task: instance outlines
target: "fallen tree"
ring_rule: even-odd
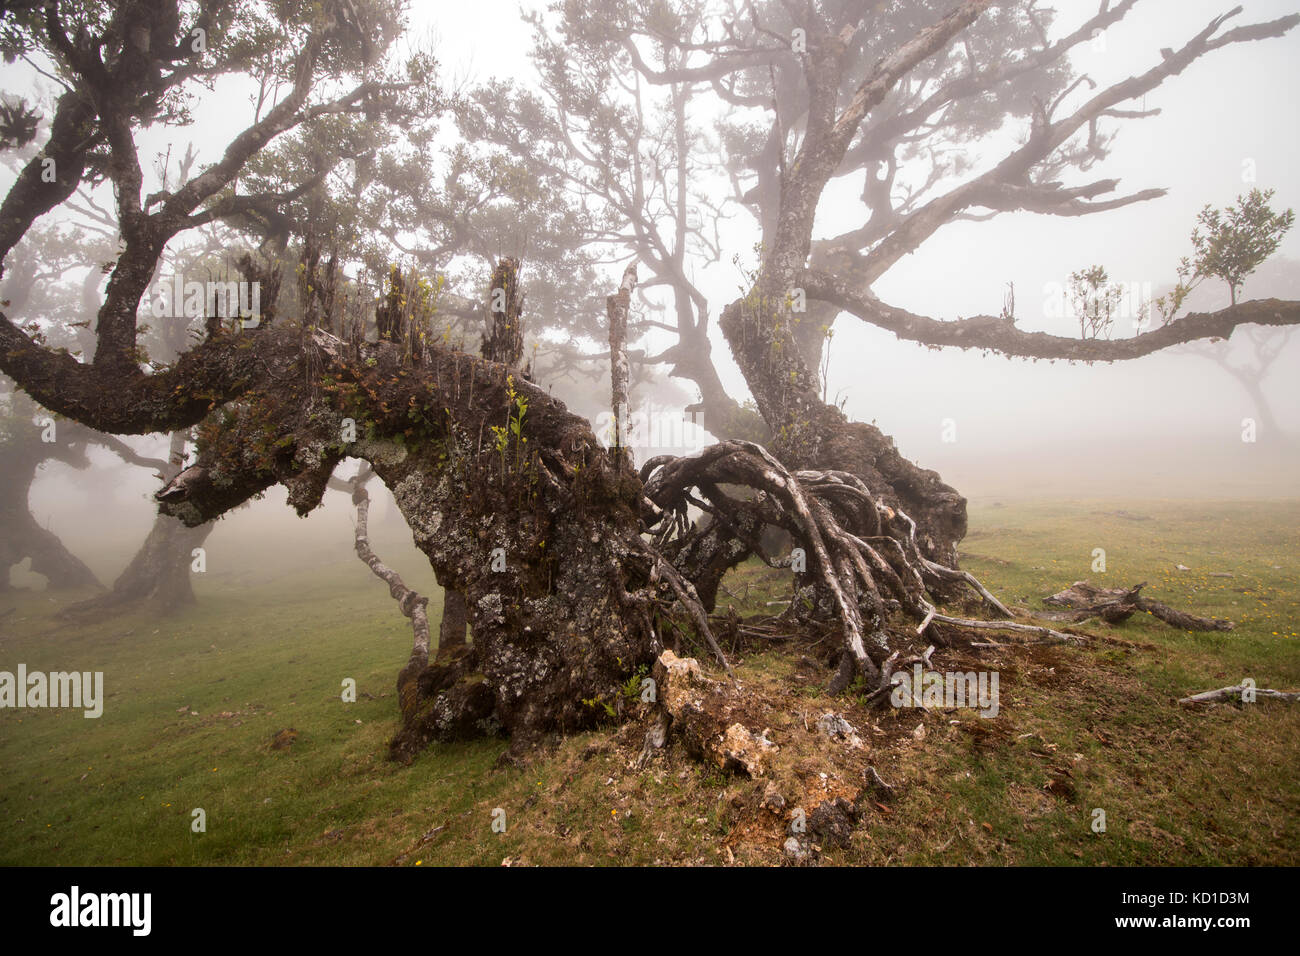
[[[592,725],[628,678],[676,640],[679,614],[727,668],[708,619],[718,580],[737,558],[757,548],[756,530],[772,524],[788,531],[808,555],[800,589],[829,596],[828,615],[840,622],[842,647],[836,691],[861,673],[883,689],[905,643],[936,622],[1018,632],[1042,640],[1080,642],[1081,638],[1017,620],[972,576],[930,560],[920,552],[912,519],[875,497],[853,474],[789,471],[760,445],[725,441],[689,458],[652,459],[636,474],[620,448],[604,449],[586,424],[533,384],[515,378],[509,366],[432,344],[412,352],[390,341],[345,343],[324,330],[287,327],[257,330],[259,362],[245,368],[248,391],[200,428],[198,458],[157,494],[163,511],[197,527],[276,483],[287,486],[290,504],[303,514],[318,506],[341,460],[358,457],[389,488],[441,584],[464,598],[474,642],[430,659],[428,628],[418,620],[420,598],[378,566],[363,533],[366,497],[357,489],[359,555],[386,580],[415,629],[414,650],[398,681],[404,725],[393,744],[394,756],[408,760],[433,739],[452,739],[502,727],[523,747],[547,733]],[[977,620],[940,613],[932,591],[956,585],[970,588],[1002,621]],[[686,517],[691,504],[716,518],[704,529]],[[610,302],[611,314],[626,305],[627,285]],[[348,441],[349,424],[361,421],[366,435]],[[893,620],[900,614],[917,622],[910,634]],[[748,500],[723,492],[722,487],[751,489]],[[249,349],[215,351],[229,360]]]

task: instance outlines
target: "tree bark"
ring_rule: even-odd
[[[220,423],[202,428],[199,460],[182,471],[159,494],[162,510],[195,528],[279,482],[288,487],[290,504],[304,515],[319,504],[335,467],[345,457],[368,460],[393,497],[444,589],[462,594],[474,644],[441,655],[405,678],[401,692],[413,702],[391,747],[394,758],[409,761],[431,741],[475,735],[501,727],[523,748],[550,732],[592,726],[631,674],[661,649],[653,615],[658,585],[650,585],[650,562],[641,538],[639,483],[627,467],[616,467],[584,421],[532,383],[514,377],[511,368],[433,344],[418,368],[404,363],[401,347],[384,343],[347,345],[322,330],[312,330],[306,344],[297,328],[258,330],[257,404],[232,403]],[[498,451],[493,430],[507,426],[510,387],[528,403],[520,434]],[[344,418],[358,422],[356,442],[342,441]],[[306,369],[316,369],[320,388],[302,389]],[[228,361],[241,362],[248,349],[229,349]]]
[[[439,660],[453,656],[459,648],[465,647],[467,643],[467,632],[469,620],[469,610],[463,594],[455,589],[444,589],[444,601],[439,631],[438,650]]]

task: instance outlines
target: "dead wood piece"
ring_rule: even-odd
[[[746,705],[750,697],[737,683],[710,679],[693,658],[679,658],[672,650],[665,650],[659,657],[654,669],[660,700],[674,735],[680,738],[689,752],[724,771],[743,773],[756,780],[768,774],[772,758],[780,748],[769,738],[769,728],[756,732],[747,725]]]
[[[1300,701],[1300,691],[1280,691],[1272,689],[1258,688],[1243,684],[1198,693],[1179,700],[1182,705],[1210,704],[1230,700],[1247,701],[1244,695],[1253,694],[1256,698],[1265,697],[1291,702]]]
[[[1068,608],[1076,614],[1076,622],[1090,616],[1099,616],[1109,624],[1122,623],[1138,611],[1144,611],[1172,626],[1186,630],[1207,631],[1227,631],[1235,627],[1232,621],[1214,618],[1205,618],[1189,614],[1143,596],[1140,592],[1146,582],[1127,588],[1104,588],[1085,581],[1076,581],[1068,588],[1044,599],[1045,604]]]
[[[1161,603],[1139,596],[1136,603],[1139,610],[1144,610],[1171,626],[1192,631],[1227,631],[1233,629],[1234,623],[1230,620],[1200,617],[1183,612]]]
[[[874,788],[889,794],[892,794],[895,790],[894,786],[885,782],[873,765],[868,765],[865,772],[869,785]]]
[[[630,298],[637,281],[636,265],[634,261],[625,269],[619,291],[615,294],[607,297],[607,308],[611,362],[611,400],[614,419],[614,435],[611,443],[616,456],[622,455],[626,440],[629,396],[629,366],[626,348],[627,326],[630,307]]]

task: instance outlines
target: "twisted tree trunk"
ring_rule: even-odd
[[[210,522],[195,528],[188,528],[174,518],[158,514],[147,537],[126,568],[106,593],[71,605],[62,613],[68,615],[83,615],[121,609],[141,604],[148,606],[163,614],[172,613],[196,602],[192,584],[192,565],[195,549],[200,547],[214,528]]]
[[[10,570],[27,558],[31,559],[31,570],[46,577],[51,589],[71,589],[101,586],[97,578],[87,565],[69,551],[56,534],[38,524],[23,501],[22,507],[11,507],[8,503],[0,504],[0,524],[5,530],[0,542],[0,591],[10,589]]]
[[[205,429],[199,461],[182,471],[159,495],[163,510],[195,528],[278,482],[287,485],[291,505],[304,513],[318,505],[334,469],[345,456],[368,461],[390,491],[441,584],[460,596],[475,641],[402,670],[403,725],[391,747],[396,758],[409,760],[432,740],[476,735],[499,726],[523,748],[548,732],[592,725],[638,665],[650,662],[660,647],[654,619],[658,587],[648,586],[652,561],[640,539],[639,483],[629,469],[615,466],[585,422],[531,383],[515,378],[512,368],[438,346],[427,348],[420,366],[404,361],[402,348],[388,343],[346,345],[322,330],[313,330],[304,356],[298,329],[259,330],[258,402],[231,404],[221,426]],[[344,418],[368,424],[353,443],[342,439]],[[460,606],[453,596],[446,628],[455,633]],[[304,371],[319,368],[318,380],[303,389]],[[517,435],[508,428],[511,414],[521,425]]]
[[[929,559],[955,568],[956,546],[967,531],[966,499],[932,470],[922,468],[902,456],[891,438],[871,424],[849,421],[839,409],[823,402],[817,392],[818,377],[805,360],[785,294],[771,284],[760,283],[752,295],[726,307],[719,322],[763,415],[775,436],[771,450],[791,469],[838,471],[853,474],[887,505],[907,512],[917,524],[918,544]]]

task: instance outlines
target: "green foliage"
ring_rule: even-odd
[[[1162,325],[1174,320],[1192,291],[1207,278],[1221,279],[1229,285],[1230,301],[1234,306],[1244,280],[1275,252],[1294,222],[1293,209],[1275,212],[1268,205],[1275,191],[1255,188],[1221,211],[1206,204],[1199,214],[1190,238],[1194,249],[1193,257],[1182,257],[1177,268],[1177,281],[1169,292],[1152,300],[1137,317],[1139,326],[1153,307]],[[1071,274],[1070,293],[1083,338],[1107,334],[1113,323],[1113,315],[1122,297],[1121,287],[1108,283],[1107,271],[1098,265]]]
[[[1192,263],[1193,276],[1217,278],[1228,284],[1233,305],[1243,282],[1261,263],[1275,252],[1282,239],[1294,223],[1294,212],[1290,208],[1276,214],[1268,205],[1275,191],[1255,188],[1244,196],[1238,196],[1235,204],[1220,210],[1206,205],[1199,214],[1191,238],[1195,252]]]
[[[635,703],[639,699],[643,682],[649,671],[648,666],[643,663],[637,667],[636,671],[621,685],[621,696],[630,703]]]
[[[510,401],[507,410],[506,424],[502,426],[489,426],[493,435],[495,449],[500,456],[503,477],[506,471],[506,462],[507,452],[513,440],[515,451],[514,467],[518,471],[524,464],[523,447],[529,439],[522,433],[528,406],[527,399],[515,389],[513,375],[507,375],[507,396]]]
[[[602,696],[591,698],[582,698],[581,703],[586,707],[593,709],[599,709],[603,710],[606,716],[612,719],[616,717],[616,712],[613,706]]]

